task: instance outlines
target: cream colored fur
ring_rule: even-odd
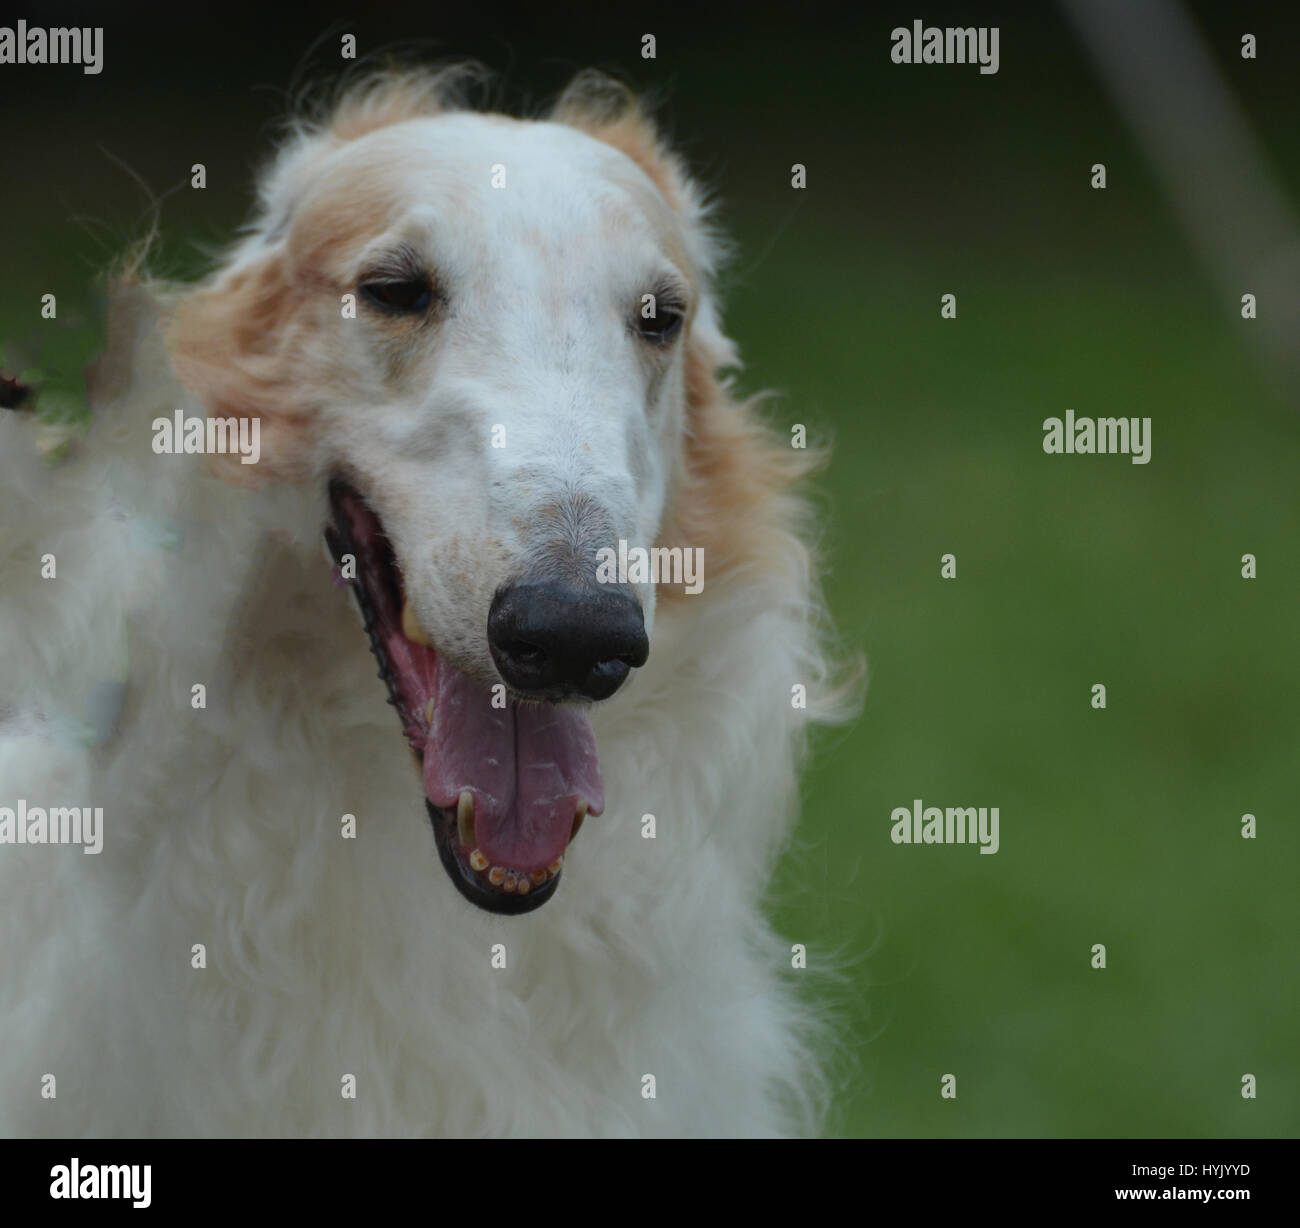
[[[42,465],[21,415],[0,412],[0,804],[103,806],[105,850],[0,846],[0,1128],[9,1135],[325,1135],[554,1136],[773,1135],[817,1129],[825,1040],[784,938],[765,921],[766,890],[793,823],[806,712],[791,708],[791,685],[805,683],[816,698],[826,671],[815,590],[796,500],[774,489],[780,512],[697,597],[659,603],[649,664],[593,715],[608,806],[575,840],[555,899],[517,919],[477,912],[454,891],[437,860],[419,781],[345,589],[335,588],[320,536],[327,514],[320,480],[235,486],[200,456],[154,456],[148,426],[154,417],[206,409],[173,375],[158,318],[172,292],[123,287],[116,304],[124,378],[100,380],[93,429],[63,465]],[[97,746],[81,722],[103,684],[126,684],[112,733]],[[57,579],[40,578],[40,556],[56,556]],[[356,815],[357,839],[341,838],[343,814]],[[207,686],[207,708],[191,707],[193,684]],[[656,815],[657,838],[641,837],[646,813]],[[205,946],[207,968],[191,967],[195,943]],[[56,1098],[42,1097],[44,1075],[56,1077]],[[341,1094],[346,1075],[356,1076],[355,1100]]]

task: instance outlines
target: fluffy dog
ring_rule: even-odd
[[[765,889],[792,827],[806,723],[836,715],[800,484],[810,463],[719,378],[737,355],[721,329],[714,288],[717,245],[699,192],[633,100],[601,78],[581,76],[542,121],[479,113],[457,104],[448,74],[400,73],[362,82],[286,139],[262,176],[255,220],[208,280],[189,288],[126,280],[116,287],[109,350],[90,375],[94,425],[63,464],[41,465],[25,413],[0,412],[4,489],[0,551],[0,803],[13,817],[0,853],[0,1110],[12,1135],[774,1135],[815,1129],[824,1079],[819,1013],[802,999],[790,946],[764,920]],[[102,852],[42,843],[31,810],[102,810]],[[252,424],[257,450],[209,455]]]

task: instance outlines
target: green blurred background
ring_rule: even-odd
[[[861,720],[817,738],[799,840],[782,867],[774,907],[782,931],[840,969],[824,995],[842,1030],[830,1132],[856,1136],[1295,1136],[1300,1121],[1297,840],[1300,434],[1294,373],[1266,360],[1230,294],[1200,266],[1141,147],[1103,91],[1068,24],[1051,7],[798,4],[764,17],[753,5],[615,14],[602,5],[475,13],[402,3],[354,17],[200,4],[179,8],[34,4],[30,24],[105,24],[106,71],[94,78],[71,68],[0,68],[3,363],[42,372],[44,411],[76,413],[81,368],[100,342],[95,273],[150,228],[157,197],[161,272],[195,276],[247,211],[253,162],[265,154],[292,81],[337,74],[338,34],[355,32],[362,55],[395,44],[429,58],[474,56],[501,73],[500,100],[513,107],[540,104],[582,66],[602,67],[656,93],[670,134],[715,193],[738,250],[724,283],[728,325],[746,357],[745,387],[778,389],[773,417],[834,438],[835,458],[821,485],[829,600],[846,646],[864,649],[872,676]],[[1293,203],[1299,198],[1300,18],[1293,5],[1196,5],[1191,12]],[[929,24],[999,25],[1001,71],[892,65],[889,31],[920,16]],[[999,806],[1001,851],[892,845],[889,813],[917,798],[933,806]],[[1153,459],[1045,456],[1041,422],[1065,413],[1152,417]],[[58,324],[39,321],[39,296],[59,293]],[[1241,32],[1260,38],[1258,61],[1239,59]],[[939,296],[958,294],[958,319],[940,319]],[[189,167],[206,163],[208,189],[189,189]],[[1088,187],[1094,161],[1108,165],[1107,190]],[[957,555],[958,579],[940,579],[940,555]],[[1108,969],[1090,969],[1091,944],[1107,945]],[[792,163],[808,166],[807,190],[790,189]],[[1244,812],[1258,816],[1258,839],[1239,837]],[[1106,711],[1089,706],[1094,682],[1108,686]],[[939,1098],[943,1074],[958,1077],[957,1100]],[[657,35],[657,60],[639,58],[645,32]],[[1246,552],[1258,556],[1258,579],[1240,577]],[[1258,1078],[1258,1099],[1241,1098],[1244,1073]]]

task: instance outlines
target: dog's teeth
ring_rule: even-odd
[[[517,879],[517,884],[516,889],[518,894],[524,895],[529,893],[532,887],[528,875],[520,874]],[[510,890],[507,884],[507,890]]]
[[[485,855],[479,849],[475,848],[471,853],[469,857],[469,863],[472,869],[479,872],[483,871],[489,867],[489,862]]]
[[[500,866],[492,866],[488,873],[488,880],[494,886],[501,886],[506,876],[506,870]]]
[[[513,872],[506,872],[502,885],[504,891],[508,893],[513,893],[517,890],[518,882],[517,875]]]
[[[563,865],[564,858],[561,856],[550,863],[547,868],[548,872],[551,877],[558,875]]]
[[[457,812],[458,833],[462,846],[472,849],[476,848],[476,839],[474,823],[474,803],[473,794],[467,789],[461,792],[458,799]]]
[[[402,612],[402,633],[411,642],[425,646],[430,646],[430,642],[421,628],[409,602],[404,602]]]
[[[585,800],[580,800],[577,805],[571,830],[570,840],[576,837],[582,826],[589,809],[589,803]]]
[[[424,717],[426,725],[432,726],[434,706],[434,698],[430,697],[427,701],[424,710]]]
[[[547,881],[548,875],[546,869],[532,871],[529,876],[532,886],[540,886]]]

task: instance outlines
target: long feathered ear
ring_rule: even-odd
[[[288,391],[281,366],[286,340],[282,332],[290,318],[290,287],[281,253],[271,252],[251,263],[229,270],[185,297],[174,315],[171,332],[174,362],[184,382],[201,394],[213,413],[244,415],[272,410],[283,403]]]
[[[255,475],[239,464],[222,467],[229,478],[246,482],[267,477],[299,477],[309,469],[310,458],[300,444],[308,407],[301,402],[300,382],[293,379],[299,330],[294,315],[291,288],[282,252],[273,249],[219,273],[214,279],[179,298],[168,328],[168,344],[177,378],[201,400],[209,417],[260,419],[262,458]]]
[[[231,480],[250,484],[269,477],[298,478],[310,472],[307,389],[303,345],[311,346],[309,322],[300,318],[301,296],[294,295],[286,243],[289,222],[311,168],[337,144],[328,128],[297,126],[258,176],[259,198],[253,220],[245,227],[245,235],[210,277],[179,296],[166,327],[168,345],[177,378],[199,398],[210,418],[260,418],[261,459],[255,467],[212,461],[218,473]]]

